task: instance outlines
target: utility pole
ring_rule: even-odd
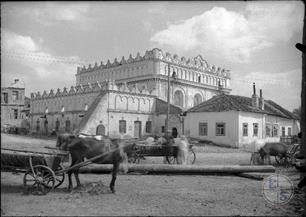
[[[165,130],[165,137],[168,138],[168,134],[169,122],[170,104],[170,63],[168,63],[168,81],[167,96],[167,113],[166,117]]]

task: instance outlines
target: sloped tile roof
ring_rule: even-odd
[[[265,100],[264,110],[257,108],[252,106],[252,98],[242,96],[221,94],[213,97],[207,101],[203,102],[196,106],[189,109],[187,112],[214,112],[235,111],[239,111],[259,113],[273,115],[290,119],[298,119],[296,116],[271,100]]]
[[[155,112],[158,114],[166,114],[167,112],[167,102],[162,100],[158,98],[156,98],[156,108]],[[182,113],[182,109],[179,107],[172,104],[170,104],[170,114],[178,114]]]

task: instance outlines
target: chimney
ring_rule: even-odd
[[[253,83],[253,88],[252,103],[252,107],[254,107],[258,108],[259,104],[258,100],[258,96],[256,94],[256,90],[255,83]]]
[[[260,89],[260,93],[259,102],[259,108],[262,110],[264,110],[264,98],[262,96],[262,89]]]

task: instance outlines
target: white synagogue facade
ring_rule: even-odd
[[[170,100],[171,106],[170,125],[169,129],[176,128],[181,134],[183,130],[183,118],[180,116],[181,112],[211,98],[219,93],[221,88],[224,93],[230,93],[230,72],[219,67],[211,66],[199,55],[193,59],[180,58],[176,55],[165,53],[159,49],[155,48],[142,55],[138,54],[133,58],[131,54],[128,58],[122,57],[119,62],[116,58],[112,63],[108,60],[106,64],[101,63],[77,68],[76,79],[76,85],[68,88],[39,92],[31,94],[31,130],[35,132],[47,133],[53,130],[60,132],[71,132],[75,131],[88,134],[100,134],[116,137],[132,137],[136,138],[146,135],[156,135],[164,133],[168,84],[168,72],[170,76]]]

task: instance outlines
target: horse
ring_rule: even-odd
[[[93,138],[84,138],[76,137],[66,146],[66,140],[64,140],[64,143],[60,143],[63,137],[69,140],[74,136],[60,135],[61,139],[58,139],[57,147],[62,150],[69,151],[71,158],[71,163],[70,167],[82,162],[86,159],[90,159],[96,157],[96,156],[106,154],[99,158],[92,161],[93,163],[102,164],[113,164],[112,177],[110,184],[111,193],[115,193],[115,183],[120,163],[123,162],[127,162],[128,155],[131,155],[133,148],[135,144],[127,144],[119,139],[115,139],[105,138],[102,140],[97,140]],[[69,180],[68,191],[71,191],[73,186],[71,176],[73,172],[77,183],[77,188],[82,186],[78,175],[79,173],[79,167],[67,171]]]
[[[263,161],[265,157],[268,156],[269,162],[271,164],[270,156],[272,156],[279,157],[280,159],[284,158],[285,159],[285,163],[288,163],[287,158],[287,148],[285,144],[281,143],[266,143],[263,147],[258,150],[260,151],[258,151]]]

